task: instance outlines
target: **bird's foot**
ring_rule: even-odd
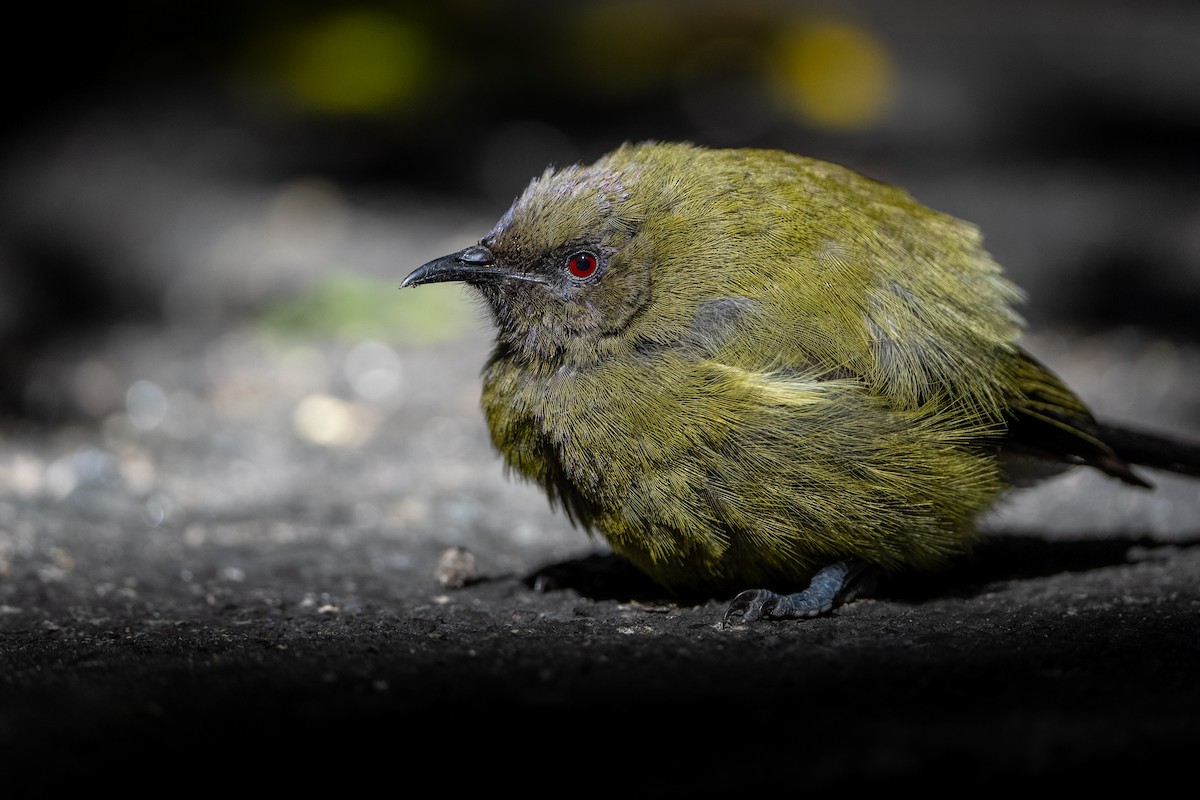
[[[731,602],[722,620],[723,627],[729,625],[733,618],[740,616],[742,622],[753,622],[761,619],[775,620],[812,618],[829,612],[837,601],[845,598],[850,584],[867,569],[867,564],[856,561],[841,561],[823,568],[814,575],[808,587],[800,592],[784,595],[765,589],[746,590],[738,594]]]

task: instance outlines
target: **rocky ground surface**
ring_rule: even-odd
[[[486,349],[486,333],[409,346],[282,337],[248,325],[202,341],[157,329],[115,328],[100,340],[58,355],[45,380],[80,404],[109,410],[90,421],[50,426],[10,420],[0,432],[0,747],[4,785],[37,791],[61,787],[305,786],[324,776],[350,787],[432,781],[439,791],[662,794],[917,786],[972,790],[1048,783],[1111,786],[1131,780],[1152,791],[1190,775],[1200,732],[1200,503],[1195,483],[1156,474],[1153,494],[1080,472],[1015,498],[993,517],[977,555],[937,578],[903,577],[819,620],[721,627],[724,600],[680,605],[620,567],[526,486],[506,481],[477,411],[477,371]],[[1195,431],[1200,352],[1127,331],[1103,337],[1040,336],[1032,346],[1106,413]]]

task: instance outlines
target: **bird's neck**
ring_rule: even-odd
[[[501,331],[497,336],[490,363],[501,361],[519,364],[529,376],[559,373],[565,370],[578,371],[588,371],[635,354],[633,349],[623,338],[614,336],[578,337],[565,337],[553,335],[532,326],[519,331]]]

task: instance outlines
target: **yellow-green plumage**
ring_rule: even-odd
[[[1018,292],[984,249],[974,226],[928,209],[903,192],[838,166],[775,151],[704,149],[682,144],[625,145],[591,165],[551,170],[534,180],[480,245],[425,266],[405,284],[464,279],[484,294],[497,326],[497,345],[484,371],[483,406],[494,444],[514,472],[538,484],[579,524],[606,537],[613,549],[667,587],[708,592],[795,587],[832,562],[855,560],[889,569],[937,567],[969,544],[975,519],[1008,484],[1004,461],[1011,429],[1056,431],[1053,459],[1095,464],[1135,483],[1125,464],[1087,431],[1093,419],[1079,400],[1019,348]],[[578,253],[595,255],[597,272],[580,278],[567,268]]]

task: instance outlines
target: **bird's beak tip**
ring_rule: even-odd
[[[495,257],[489,249],[482,245],[474,245],[458,252],[434,259],[413,270],[401,283],[400,289],[421,285],[427,283],[457,281],[476,279],[481,275],[495,270],[488,269],[495,264]]]

